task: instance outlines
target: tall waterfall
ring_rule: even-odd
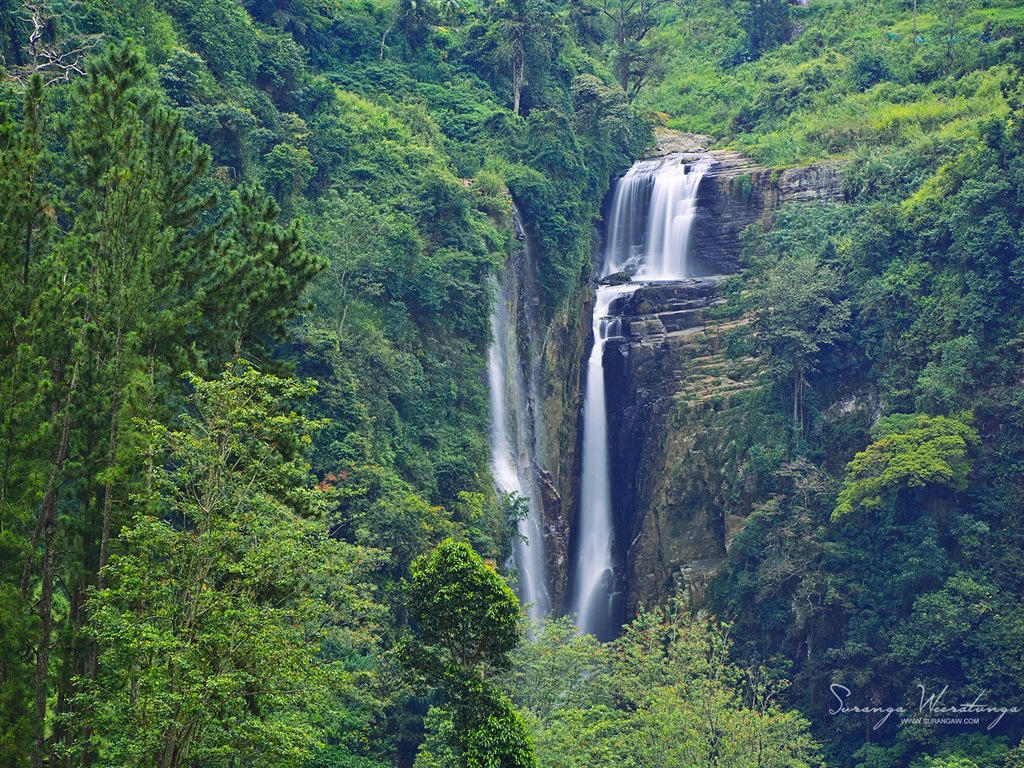
[[[602,286],[597,289],[593,319],[593,345],[588,364],[584,403],[583,448],[579,515],[577,519],[577,560],[573,606],[577,616],[577,624],[581,630],[603,638],[615,632],[614,619],[615,573],[612,547],[614,530],[609,459],[607,409],[603,364],[604,352],[607,340],[619,332],[617,318],[609,317],[614,300],[632,293],[633,287]]]
[[[519,522],[520,540],[515,543],[513,563],[519,574],[519,595],[522,602],[531,604],[530,618],[542,618],[551,608],[544,548],[542,495],[537,481],[537,432],[535,420],[537,404],[537,371],[533,360],[535,323],[528,291],[522,290],[524,273],[531,267],[527,251],[520,259],[510,258],[503,273],[495,282],[495,307],[491,319],[494,339],[489,350],[488,380],[490,393],[492,470],[498,492],[522,496],[529,514]]]
[[[584,402],[583,449],[579,513],[577,517],[571,608],[576,614],[579,629],[605,640],[617,633],[622,620],[617,602],[613,503],[604,358],[608,340],[622,335],[620,305],[636,289],[635,283],[619,286],[601,286],[596,289],[593,322],[593,347],[589,358]],[[696,211],[697,189],[711,163],[703,158],[689,164],[679,155],[670,159],[639,162],[617,183],[609,213],[604,256],[599,274],[606,275],[628,271],[638,283],[689,278],[693,270],[688,260],[688,242]]]

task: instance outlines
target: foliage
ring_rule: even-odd
[[[668,609],[643,612],[624,628],[623,636],[608,646],[600,646],[591,639],[566,637],[572,628],[564,619],[544,626],[518,657],[514,676],[507,684],[514,701],[528,707],[533,719],[541,766],[605,766],[628,764],[658,766],[686,764],[729,765],[819,765],[815,744],[806,731],[807,723],[793,713],[782,712],[772,701],[778,684],[729,664],[727,631],[702,618],[694,618],[677,600]],[[544,692],[537,698],[536,684]]]
[[[834,513],[836,517],[849,513],[858,508],[875,509],[881,506],[886,497],[901,488],[922,487],[929,484],[964,491],[970,466],[967,456],[968,448],[978,443],[978,434],[963,417],[956,418],[906,414],[895,414],[882,419],[871,432],[876,441],[854,457],[847,467],[847,476]]]
[[[612,66],[622,90],[632,101],[643,87],[655,83],[664,76],[664,66],[665,44],[657,36],[659,8],[674,0],[605,0],[601,11],[611,23],[614,46],[612,57]]]
[[[507,698],[487,678],[488,673],[509,666],[509,654],[520,639],[520,610],[518,600],[505,581],[466,544],[447,539],[412,564],[409,597],[410,616],[415,623],[420,644],[411,649],[411,666],[432,681],[442,685],[451,722],[450,744],[463,768],[529,768],[536,765],[531,738],[521,715]],[[419,765],[435,759],[424,756]]]
[[[153,434],[173,435],[190,390],[181,373],[213,379],[226,363],[247,358],[284,380],[291,369],[321,382],[304,408],[322,427],[311,438],[308,475],[329,502],[325,515],[338,549],[378,546],[386,560],[368,573],[392,611],[383,631],[394,644],[404,614],[398,584],[418,556],[451,535],[504,563],[513,530],[491,482],[483,370],[490,341],[488,275],[512,253],[510,188],[523,203],[534,185],[546,194],[525,216],[545,275],[544,313],[564,313],[586,269],[602,198],[610,181],[650,140],[649,124],[632,109],[596,47],[584,53],[566,7],[538,3],[490,7],[344,0],[329,2],[85,2],[33,4],[48,21],[34,33],[29,11],[3,6],[0,54],[12,77],[0,121],[0,270],[0,387],[5,403],[2,419],[0,621],[5,643],[0,683],[5,755],[19,766],[135,759],[152,752],[149,735],[130,748],[127,721],[150,710],[116,707],[141,679],[183,695],[190,672],[179,666],[148,668],[138,643],[153,642],[149,658],[190,653],[187,635],[152,633],[132,639],[118,628],[134,592],[159,594],[161,567],[122,573],[131,559],[153,559],[152,542],[188,548],[187,514],[153,496],[157,470]],[[312,721],[300,724],[288,694],[271,701],[279,721],[256,699],[211,705],[198,689],[190,703],[214,719],[238,715],[239,729],[211,727],[191,741],[252,755],[279,736],[260,759],[367,765],[411,758],[423,710],[372,646],[339,640],[334,626],[314,662],[294,649],[282,656],[281,675],[344,670],[340,688],[317,678],[307,690],[323,704]],[[498,718],[467,724],[462,754],[503,739],[511,755],[529,753],[521,720],[495,691],[468,686],[460,694]],[[59,68],[29,82],[42,51],[64,55]],[[270,624],[259,639],[294,641],[301,633]],[[236,690],[239,676],[227,674],[206,692]],[[201,633],[231,633],[227,620],[193,628]],[[114,46],[85,66],[86,53],[101,40]],[[372,622],[360,613],[361,632],[375,634]],[[209,659],[192,654],[195,675]]]
[[[810,717],[835,764],[1003,763],[993,743],[1020,744],[1019,723],[984,745],[942,730],[871,733],[870,717],[839,719],[827,715],[827,685],[841,678],[874,701],[902,701],[917,681],[1020,698],[1021,445],[1022,165],[1021,6],[1011,1],[746,2],[473,4],[366,0],[244,2],[87,0],[0,7],[0,52],[7,76],[0,125],[0,763],[18,765],[95,764],[128,745],[132,679],[164,684],[189,670],[134,663],[140,648],[186,653],[188,635],[123,632],[135,593],[153,595],[185,576],[154,553],[156,543],[202,550],[171,506],[178,465],[158,462],[152,437],[186,434],[177,417],[191,393],[180,374],[191,369],[206,381],[243,356],[286,381],[289,369],[321,382],[303,410],[322,424],[303,463],[289,452],[294,478],[248,507],[294,516],[294,488],[321,500],[294,528],[318,534],[268,544],[270,554],[315,547],[345,553],[341,561],[303,560],[291,576],[318,573],[352,587],[369,578],[391,610],[380,630],[361,608],[318,629],[272,621],[251,634],[266,643],[313,639],[280,651],[280,669],[310,680],[317,711],[304,713],[298,694],[258,692],[203,709],[206,717],[236,716],[247,728],[208,728],[202,739],[249,753],[271,740],[262,759],[364,767],[411,762],[430,701],[416,700],[372,639],[394,644],[406,615],[399,585],[419,556],[450,536],[503,563],[511,531],[489,478],[484,364],[490,338],[487,276],[512,250],[510,192],[535,246],[544,319],[566,315],[586,276],[607,183],[650,143],[651,111],[774,166],[827,157],[844,159],[848,206],[785,206],[768,234],[748,236],[752,270],[732,294],[734,316],[756,306],[756,322],[727,340],[736,355],[764,354],[772,383],[701,419],[699,446],[727,453],[686,502],[727,511],[732,547],[716,596],[745,665],[771,658],[794,680],[778,697]],[[721,642],[675,615],[641,624],[659,643],[645,645],[634,633],[608,650],[562,629],[541,629],[515,669],[517,711],[492,687],[496,674],[449,674],[420,760],[474,761],[500,741],[510,761],[528,765],[531,739],[545,764],[748,761],[754,744],[792,744],[761,755],[813,763],[803,722],[755,701],[776,686],[727,662]],[[190,695],[239,689],[241,664],[271,658],[254,652]],[[227,577],[207,595],[262,601]],[[317,600],[289,608],[313,613],[339,597],[306,580]],[[843,500],[879,514],[830,516]],[[35,81],[29,74],[54,53],[65,58]],[[85,67],[101,40],[116,45]],[[883,436],[894,414],[916,414]],[[231,634],[225,621],[196,631]],[[730,736],[712,749],[711,726]],[[378,564],[361,546],[386,549]]]
[[[519,640],[519,600],[495,570],[487,566],[468,544],[446,539],[426,555],[422,556],[413,563],[409,596],[411,617],[416,623],[420,638],[426,646],[437,649],[444,657],[443,664],[460,667],[470,672],[480,669],[500,668],[507,665],[509,653]]]
[[[302,452],[316,426],[292,411],[292,403],[311,394],[312,386],[263,374],[243,364],[211,383],[192,376],[191,414],[183,417],[180,431],[152,426],[152,492],[135,500],[138,512],[120,536],[121,548],[99,575],[107,585],[91,595],[92,637],[100,646],[101,675],[77,693],[79,715],[88,723],[89,746],[102,760],[124,765],[228,764],[240,756],[253,765],[300,765],[310,746],[318,741],[338,687],[353,685],[340,663],[317,663],[325,637],[344,634],[343,643],[355,647],[373,640],[360,627],[374,608],[361,581],[376,555],[330,539],[324,518],[330,492],[311,485]]]
[[[829,157],[851,158],[869,148],[884,147],[886,154],[899,152],[912,144],[955,141],[1004,110],[996,93],[1008,77],[1004,67],[1024,18],[1018,5],[1007,2],[880,2],[867,5],[831,0],[806,4],[755,0],[734,4],[727,10],[709,0],[693,0],[674,16],[668,15],[658,34],[668,43],[664,79],[640,98],[643,106],[671,115],[670,127],[711,135],[720,146],[736,148],[768,165],[789,165]]]
[[[854,71],[877,82],[853,98],[866,110],[902,92],[876,134],[858,150],[845,171],[849,198],[845,206],[793,206],[779,212],[773,230],[746,235],[752,270],[730,290],[737,309],[760,288],[774,260],[807,253],[842,276],[832,300],[849,302],[846,337],[819,349],[809,383],[804,430],[790,448],[790,463],[767,468],[775,480],[760,487],[743,530],[733,538],[729,567],[716,588],[715,605],[735,620],[737,642],[744,658],[782,657],[791,666],[794,684],[784,695],[817,724],[830,761],[897,766],[944,760],[1001,765],[984,744],[959,738],[954,728],[891,728],[869,713],[855,718],[829,716],[828,685],[840,680],[861,699],[918,705],[919,684],[969,701],[980,693],[1012,702],[1022,695],[1014,671],[1020,640],[1019,621],[1003,607],[1017,599],[1022,585],[1016,574],[1021,423],[1011,416],[1018,400],[1020,322],[1012,266],[1019,257],[1020,183],[1014,122],[983,117],[1017,109],[1012,85],[985,91],[981,83],[1015,82],[999,68],[969,73],[953,61],[951,94],[970,94],[978,120],[961,122],[955,130],[932,121],[951,100],[932,106],[930,86],[909,83],[891,45],[883,43],[887,73],[852,40],[847,51],[864,66]],[[838,84],[826,68],[817,84],[800,64],[789,69],[774,94],[804,101],[791,114],[800,114],[825,93],[838,94]],[[749,400],[743,432],[772,429],[786,407],[776,399]],[[1017,743],[1020,724],[1003,722],[989,741]],[[743,329],[729,345],[737,355],[755,348]],[[764,468],[750,456],[742,471],[763,476]],[[793,473],[790,465],[798,459],[815,470]],[[938,51],[932,50],[936,72],[945,69]]]
[[[806,375],[816,369],[822,348],[834,344],[846,336],[850,313],[849,301],[840,298],[843,281],[842,276],[834,266],[821,263],[813,253],[786,254],[769,265],[763,256],[754,277],[748,280],[749,292],[748,301],[752,314],[758,350],[768,354],[768,371],[778,383],[791,382],[793,423],[802,427],[803,417],[801,406],[807,384]]]
[[[748,50],[754,58],[786,41],[789,33],[789,4],[780,0],[748,0],[746,12],[743,19],[743,26],[748,38]]]

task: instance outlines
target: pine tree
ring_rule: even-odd
[[[101,645],[86,636],[89,589],[104,587],[102,574],[133,496],[145,487],[146,444],[139,424],[163,420],[184,394],[180,376],[186,369],[207,372],[248,352],[260,357],[267,341],[281,336],[300,306],[299,296],[320,264],[302,250],[297,227],[278,226],[276,204],[259,190],[246,188],[215,216],[216,198],[203,190],[210,154],[185,132],[179,116],[160,105],[149,67],[139,51],[128,44],[113,47],[89,63],[87,76],[73,89],[60,137],[65,152],[52,164],[45,150],[51,125],[42,120],[43,84],[36,78],[27,92],[24,123],[19,129],[6,114],[0,118],[2,206],[5,214],[0,229],[4,293],[0,299],[0,389],[12,406],[0,417],[0,448],[6,457],[0,477],[0,497],[5,553],[0,622],[34,663],[34,705],[29,716],[12,703],[1,715],[33,736],[32,766],[70,760],[75,734],[64,726],[74,718],[77,685],[99,678]],[[13,653],[9,661],[12,690],[25,682],[25,664]],[[14,759],[25,763],[24,743]]]

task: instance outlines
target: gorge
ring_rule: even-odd
[[[731,152],[672,152],[637,162],[613,187],[606,204],[604,246],[595,261],[596,289],[582,289],[579,317],[542,329],[535,302],[536,278],[528,239],[519,221],[519,245],[498,279],[488,378],[492,404],[492,466],[499,492],[524,496],[530,513],[519,522],[519,538],[512,564],[518,573],[519,595],[535,619],[550,611],[576,614],[580,628],[603,639],[613,638],[625,617],[640,605],[662,601],[681,587],[700,600],[711,576],[724,561],[729,532],[742,523],[720,504],[723,484],[715,457],[726,455],[713,422],[729,419],[729,396],[758,386],[753,360],[726,361],[721,342],[729,324],[713,320],[707,312],[721,301],[717,287],[723,276],[738,272],[741,230],[758,221],[767,226],[780,204],[810,200],[837,202],[843,199],[842,177],[838,165],[805,166],[772,173]]]

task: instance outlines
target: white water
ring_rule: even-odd
[[[602,274],[612,274],[625,271],[644,281],[674,280],[693,276],[687,247],[696,213],[696,195],[700,182],[710,166],[709,160],[701,159],[687,165],[683,158],[677,157],[662,161],[644,161],[636,164],[618,181],[609,214]]]
[[[583,448],[579,513],[576,526],[576,557],[570,583],[574,586],[570,604],[580,630],[606,639],[617,632],[621,617],[616,617],[616,581],[614,547],[614,530],[606,389],[603,362],[608,339],[621,335],[621,319],[615,305],[637,289],[636,283],[621,286],[601,286],[596,289],[593,320],[593,347],[588,363],[584,403]],[[711,163],[702,159],[687,166],[682,157],[637,163],[617,184],[609,214],[601,275],[629,272],[638,283],[682,279],[692,275],[687,246],[696,213],[696,196],[700,182]]]
[[[610,307],[616,299],[632,293],[633,286],[602,286],[597,289],[593,318],[593,347],[588,363],[584,407],[583,446],[580,509],[576,525],[579,532],[574,595],[572,603],[580,630],[592,634],[605,634],[613,620],[613,597],[615,589],[615,576],[612,550],[614,529],[609,464],[607,408],[603,366],[603,358],[607,340],[617,332],[617,318],[609,317]]]
[[[533,416],[536,400],[531,389],[530,362],[521,359],[517,328],[522,328],[529,335],[530,319],[517,313],[515,261],[510,259],[502,279],[495,284],[495,309],[491,319],[494,339],[489,351],[488,378],[492,419],[490,435],[493,474],[499,494],[513,493],[523,497],[528,506],[528,517],[519,521],[520,540],[514,545],[513,564],[519,575],[518,591],[521,601],[530,604],[530,618],[540,619],[550,611],[544,548],[542,496],[536,479],[536,432]],[[532,339],[528,339],[523,351],[529,357]]]

